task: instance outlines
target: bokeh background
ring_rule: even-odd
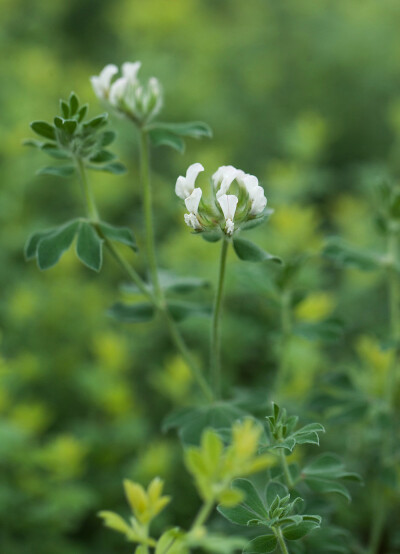
[[[318,256],[326,236],[335,232],[361,246],[378,247],[381,240],[373,230],[371,185],[378,179],[399,170],[400,126],[400,3],[396,0],[285,0],[213,0],[56,0],[50,1],[0,0],[1,85],[0,90],[0,242],[0,336],[0,551],[9,554],[99,554],[131,552],[131,547],[103,528],[95,513],[104,508],[125,512],[121,486],[124,476],[146,483],[156,474],[165,478],[176,500],[169,518],[184,526],[198,507],[192,486],[182,471],[181,448],[174,434],[161,434],[160,422],[172,409],[192,401],[197,394],[187,370],[158,323],[132,326],[118,324],[104,314],[120,294],[118,287],[124,279],[110,258],[99,277],[85,268],[69,253],[56,268],[44,273],[23,260],[23,246],[30,232],[55,225],[83,213],[77,182],[34,174],[47,161],[42,153],[22,147],[22,140],[30,135],[29,122],[36,119],[50,120],[58,112],[58,100],[74,90],[94,115],[102,111],[88,80],[107,63],[142,60],[142,77],[158,76],[165,91],[164,121],[205,120],[214,130],[213,140],[189,141],[184,156],[164,147],[153,153],[155,218],[161,265],[178,273],[216,279],[218,246],[192,236],[184,226],[182,209],[174,194],[175,179],[193,162],[202,162],[210,176],[219,165],[232,164],[258,176],[275,213],[268,224],[251,232],[255,242],[285,259],[306,253],[312,258],[299,282],[294,316],[298,322],[312,322],[339,315],[346,324],[346,333],[333,344],[297,337],[290,342],[288,369],[291,377],[284,394],[294,407],[303,406],[317,379],[340,366],[356,370],[360,388],[372,397],[379,396],[390,355],[378,346],[387,331],[383,276],[352,271],[342,276]],[[268,267],[245,267],[230,255],[223,342],[226,382],[270,391],[276,373],[279,320]],[[119,137],[114,148],[130,171],[124,176],[92,175],[92,182],[104,220],[132,226],[143,242],[136,137],[128,123],[112,118]],[[207,347],[208,321],[195,319],[185,324],[185,334],[201,360]],[[369,528],[367,508],[352,512],[340,503],[341,515],[363,540]],[[340,434],[341,454],[351,454],[355,437]],[[212,292],[204,291],[201,298],[209,302]]]

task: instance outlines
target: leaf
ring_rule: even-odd
[[[217,242],[222,239],[223,235],[222,231],[218,230],[214,231],[207,231],[203,232],[200,234],[203,239],[208,242],[214,243]]]
[[[91,129],[97,129],[103,126],[107,123],[108,117],[108,115],[109,114],[105,113],[95,117],[83,124],[83,127],[86,129],[90,128]]]
[[[266,498],[267,504],[270,508],[276,497],[283,498],[288,495],[288,490],[286,486],[282,484],[277,481],[270,481],[266,488]]]
[[[58,262],[62,255],[71,245],[79,226],[79,220],[74,220],[63,225],[54,230],[52,233],[40,239],[37,246],[37,262],[40,269],[45,270],[53,266]]]
[[[167,291],[179,293],[184,294],[192,292],[201,288],[208,288],[211,284],[206,280],[201,278],[195,277],[183,277],[177,276],[171,273],[163,271],[159,273],[160,280],[160,284],[161,288]]]
[[[170,529],[163,533],[159,539],[158,539],[156,548],[154,554],[183,554],[188,552],[188,551],[183,541],[184,534],[177,526],[176,528]]]
[[[267,517],[267,512],[266,507],[263,502],[254,486],[252,482],[247,479],[239,478],[241,479],[235,479],[232,484],[233,487],[240,490],[244,493],[245,497],[244,502],[241,504],[243,505],[251,510],[256,514],[262,517],[262,519]]]
[[[86,115],[86,114],[88,110],[88,104],[86,104],[80,107],[77,113],[77,118],[78,122],[82,122],[82,121]]]
[[[70,109],[68,104],[63,100],[60,100],[60,107],[62,114],[64,118],[68,118],[70,113]]]
[[[56,139],[55,130],[53,126],[46,122],[42,121],[35,121],[30,124],[31,129],[37,134],[51,140],[55,141]]]
[[[132,231],[126,227],[120,227],[114,226],[104,222],[100,222],[98,226],[104,235],[106,237],[110,240],[118,242],[127,245],[135,251],[139,250],[138,249],[136,241]]]
[[[369,271],[378,269],[380,266],[378,257],[374,253],[366,251],[359,250],[347,244],[340,239],[333,236],[327,243],[323,251],[323,255],[328,258],[331,259],[341,266],[355,268],[364,271]]]
[[[396,219],[400,219],[400,194],[396,194],[392,200],[391,203],[390,210],[390,214],[392,218]]]
[[[194,121],[195,122],[173,123],[156,123],[152,124],[149,128],[150,132],[158,130],[162,131],[166,131],[170,133],[175,135],[196,138],[208,137],[211,138],[213,134],[210,126],[204,122]]]
[[[149,137],[151,142],[155,147],[162,146],[168,146],[176,150],[181,153],[183,153],[185,149],[185,144],[183,139],[177,135],[165,129],[154,129],[149,131]]]
[[[211,316],[212,312],[212,307],[202,304],[196,304],[187,302],[175,301],[169,301],[168,304],[168,308],[171,315],[174,320],[179,322],[189,317],[195,317],[193,316],[202,317],[207,317]]]
[[[341,479],[348,480],[361,481],[361,477],[356,473],[346,471],[343,461],[337,456],[333,454],[325,453],[318,457],[304,468],[302,472],[302,476],[307,485],[314,491],[324,493],[336,493],[344,497],[349,501],[351,500],[350,494],[346,487],[338,481]]]
[[[114,141],[116,137],[116,133],[113,131],[104,131],[100,136],[100,145],[104,147],[109,145]]]
[[[309,533],[316,528],[320,527],[320,521],[314,520],[305,520],[303,515],[303,521],[297,525],[295,524],[289,525],[283,528],[282,531],[285,539],[290,540],[297,540],[303,537]]]
[[[226,519],[232,523],[243,526],[247,526],[250,522],[255,520],[256,518],[255,514],[248,508],[242,504],[232,507],[223,506],[219,505],[216,510]]]
[[[61,177],[68,177],[72,175],[76,169],[72,166],[49,166],[41,169],[36,173],[39,175],[53,175]]]
[[[331,318],[324,321],[313,323],[306,323],[304,322],[296,324],[293,331],[296,335],[301,336],[309,340],[315,340],[334,341],[339,339],[343,335],[344,329],[343,321],[335,318]]]
[[[95,271],[100,271],[102,264],[102,245],[103,241],[99,236],[91,224],[86,222],[82,222],[79,230],[76,248],[76,252],[79,258],[86,266]]]
[[[75,93],[73,92],[72,91],[69,98],[70,114],[71,116],[75,115],[79,107],[79,101]]]
[[[33,233],[28,239],[24,249],[24,256],[26,261],[31,260],[36,257],[38,245],[41,239],[53,233],[55,229],[52,229]]]
[[[249,542],[245,547],[243,551],[244,554],[263,554],[273,552],[275,551],[277,544],[277,539],[272,533],[267,535],[263,535],[256,538]]]
[[[163,433],[176,427],[179,431],[179,435],[182,441],[186,444],[199,444],[203,430],[207,428],[211,428],[221,432],[231,428],[233,422],[247,415],[247,412],[236,406],[232,403],[221,401],[212,405],[192,408],[185,408],[174,412],[165,418],[162,427]]]
[[[107,150],[101,150],[94,155],[89,158],[90,162],[95,163],[102,163],[110,161],[115,159],[116,155],[111,152]]]
[[[67,134],[72,135],[75,131],[77,127],[77,121],[73,119],[67,119],[69,120],[64,120],[63,124],[63,128]]]
[[[58,148],[55,144],[49,143],[45,143],[40,146],[40,147],[42,151],[54,158],[59,159],[71,159],[71,154],[68,152],[62,149]]]
[[[108,172],[116,175],[120,175],[126,173],[126,167],[120,162],[113,162],[105,165],[97,166],[89,165],[88,167],[95,170]]]
[[[270,261],[281,264],[282,260],[278,257],[272,255],[266,252],[256,245],[250,241],[245,239],[237,238],[233,238],[233,244],[235,252],[240,259],[244,261],[255,262],[259,262]]]
[[[108,310],[108,314],[120,321],[126,323],[138,323],[150,321],[154,317],[155,313],[155,309],[153,305],[149,303],[139,303],[130,305],[118,302],[116,303]]]

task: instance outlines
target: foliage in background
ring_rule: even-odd
[[[326,234],[339,234],[351,246],[379,251],[384,238],[375,233],[371,213],[376,201],[366,192],[389,173],[397,180],[399,164],[399,4],[393,0],[384,3],[341,0],[335,3],[307,0],[276,3],[176,1],[166,9],[163,2],[85,2],[27,3],[3,1],[1,46],[10,54],[1,61],[6,79],[1,91],[1,239],[2,329],[0,457],[0,549],[10,554],[37,551],[54,554],[131,551],[99,526],[94,513],[105,506],[123,513],[119,483],[126,477],[145,483],[160,474],[176,492],[172,509],[160,524],[176,521],[187,527],[198,506],[186,506],[191,486],[180,465],[180,449],[171,433],[159,438],[159,422],[172,408],[192,403],[194,386],[185,364],[171,348],[165,332],[149,323],[133,332],[104,317],[119,278],[116,269],[107,263],[100,283],[68,253],[45,277],[24,263],[21,248],[28,232],[59,224],[81,210],[79,193],[53,176],[32,180],[32,168],[39,168],[38,156],[19,147],[33,114],[48,120],[72,85],[81,98],[93,98],[87,78],[109,60],[142,59],[165,84],[169,121],[200,118],[212,123],[216,135],[212,145],[192,142],[189,154],[170,156],[160,149],[154,159],[157,172],[154,179],[156,222],[163,266],[212,280],[216,272],[214,246],[196,240],[183,230],[173,191],[176,178],[195,158],[214,168],[224,159],[259,175],[275,213],[268,227],[251,231],[255,242],[285,258],[287,272],[274,276],[266,267],[248,266],[229,259],[224,339],[232,382],[267,389],[276,372],[276,358],[281,358],[282,396],[291,409],[309,419],[311,410],[320,413],[334,393],[357,420],[351,424],[334,402],[329,407],[329,433],[322,438],[323,451],[339,451],[367,480],[374,471],[375,448],[366,448],[363,432],[367,429],[368,446],[381,438],[365,415],[365,399],[380,398],[393,353],[387,342],[386,286],[380,272],[365,272],[354,266],[343,273],[318,257]],[[100,174],[95,186],[105,218],[137,229],[141,226],[135,147],[126,128],[116,142],[118,154],[129,170],[124,178]],[[372,506],[369,486],[355,493],[356,511],[338,500],[334,518],[367,544]],[[398,552],[400,541],[395,525],[399,509],[391,470],[383,480],[390,507],[381,552]],[[209,334],[205,320],[188,321],[187,337],[200,353]],[[304,398],[314,391],[316,380],[328,395],[305,406]],[[287,332],[279,336],[282,299],[294,312],[282,318]],[[338,367],[352,376],[352,385],[337,376]],[[374,498],[382,503],[382,484],[375,484]],[[211,297],[207,287],[198,291],[200,299]],[[360,449],[372,457],[359,456]]]

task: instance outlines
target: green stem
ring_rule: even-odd
[[[201,370],[195,361],[186,345],[180,332],[174,321],[166,308],[163,308],[162,311],[171,337],[175,345],[188,366],[208,401],[213,401],[213,393],[204,376]]]
[[[86,175],[84,163],[81,158],[76,158],[77,169],[81,184],[82,192],[85,199],[86,206],[89,219],[93,221],[99,221],[99,216],[91,188],[87,180]]]
[[[388,270],[388,291],[390,322],[390,336],[395,345],[395,355],[393,363],[388,376],[387,389],[387,398],[389,409],[393,408],[393,395],[396,389],[398,365],[397,361],[398,353],[398,343],[400,340],[400,296],[399,279],[396,267],[398,261],[399,241],[398,232],[392,231],[388,238],[388,254],[391,264]]]
[[[277,539],[282,554],[289,554],[289,551],[286,545],[281,529],[278,526],[277,528],[273,528],[273,531]]]
[[[199,511],[193,523],[190,531],[192,532],[200,527],[204,525],[204,524],[208,518],[213,508],[214,504],[214,499],[211,499],[204,503],[200,510]]]
[[[214,304],[212,325],[211,332],[210,357],[211,380],[214,392],[217,397],[220,395],[221,383],[221,371],[220,348],[220,327],[221,313],[226,263],[229,241],[225,238],[222,243],[219,266],[219,272],[217,288]]]
[[[287,289],[283,291],[281,298],[280,312],[281,328],[281,337],[279,353],[279,361],[278,372],[276,378],[276,383],[275,388],[279,391],[280,387],[284,384],[288,376],[289,363],[289,359],[287,351],[292,331],[291,302],[292,296],[291,291]]]
[[[140,170],[144,209],[145,221],[146,245],[146,249],[151,278],[153,284],[155,295],[158,300],[162,300],[163,296],[159,282],[157,262],[155,250],[154,229],[153,225],[152,202],[152,194],[150,178],[150,165],[149,148],[147,131],[141,127],[140,132]]]
[[[286,483],[289,489],[293,488],[294,483],[293,482],[292,475],[291,477],[289,466],[288,466],[285,454],[284,449],[279,449],[279,453],[281,466],[285,477]]]

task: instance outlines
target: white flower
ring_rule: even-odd
[[[109,100],[111,104],[115,107],[117,107],[121,104],[124,99],[126,95],[126,91],[129,83],[127,77],[121,77],[114,82],[111,87],[109,95]]]
[[[147,98],[145,103],[146,105],[146,111],[153,116],[159,112],[162,107],[163,101],[162,88],[158,79],[154,77],[149,79],[147,90]]]
[[[175,191],[176,195],[184,200],[191,195],[194,190],[195,186],[195,182],[199,173],[205,170],[201,163],[194,163],[188,167],[185,177],[179,176],[176,182]]]
[[[102,100],[107,99],[110,91],[111,81],[114,76],[118,73],[118,69],[116,65],[110,64],[106,65],[98,76],[93,76],[90,78],[95,93],[98,98]]]
[[[228,235],[232,235],[234,230],[234,225],[233,221],[238,201],[237,195],[227,195],[225,194],[218,197],[218,201],[220,205],[224,215],[226,222],[225,230]]]
[[[218,189],[216,195],[218,199],[221,196],[226,194],[231,184],[237,177],[241,170],[237,170],[234,166],[229,165],[219,167],[217,171],[213,174],[212,179],[215,188]]]
[[[125,62],[122,66],[122,74],[124,78],[125,78],[132,83],[134,83],[138,80],[137,77],[138,72],[141,66],[141,61],[136,61],[138,62]]]
[[[202,189],[200,188],[195,188],[191,194],[191,195],[186,198],[185,200],[185,204],[188,211],[196,215],[198,214],[198,209],[202,194]]]
[[[184,214],[184,218],[185,222],[187,225],[195,230],[201,230],[202,228],[200,223],[198,220],[196,215],[192,213],[188,214]]]
[[[267,198],[265,197],[264,190],[261,186],[257,186],[253,188],[249,194],[252,204],[251,203],[250,215],[257,215],[261,214],[264,210],[267,204]]]

